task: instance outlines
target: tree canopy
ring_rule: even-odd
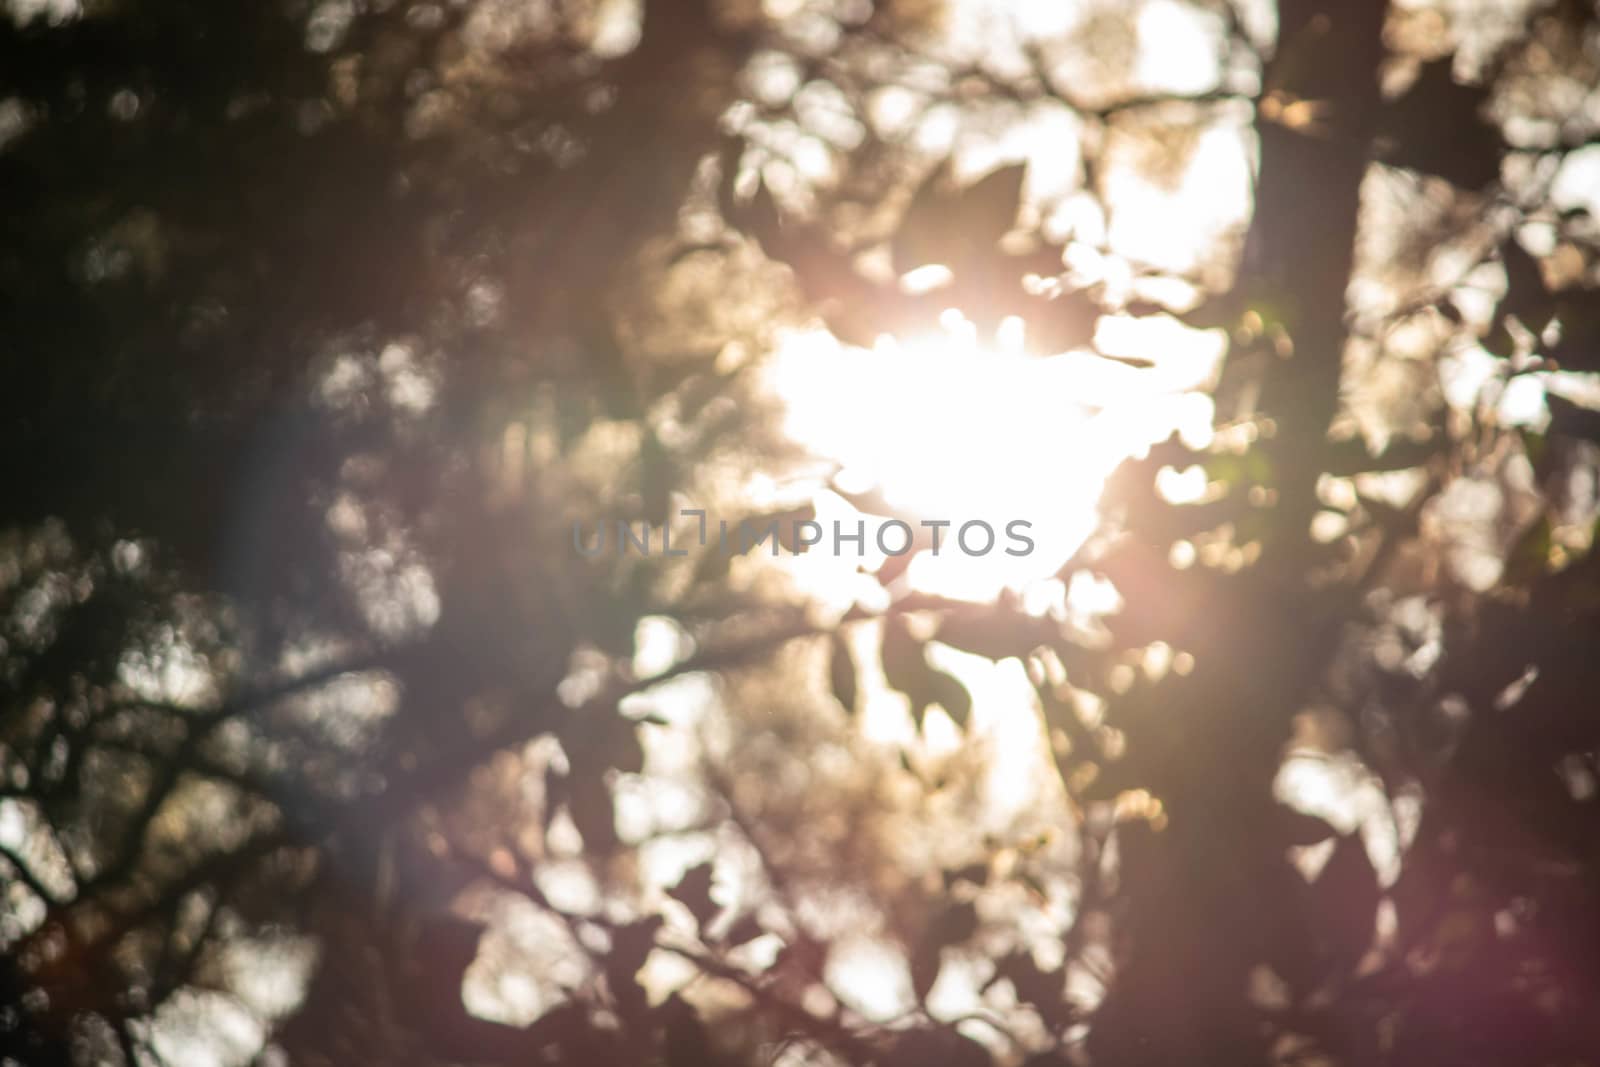
[[[0,1061],[30,1064],[613,1064],[643,1067],[1153,1067],[1180,1064],[1600,1065],[1600,222],[1600,7],[1579,1],[1094,0],[0,0]]]

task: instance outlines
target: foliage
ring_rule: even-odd
[[[23,1062],[814,1064],[1564,1064],[1597,1062],[1596,839],[1600,466],[1595,89],[1596,11],[1566,0],[1479,17],[1448,6],[1281,0],[1273,32],[1232,2],[1087,9],[1076,22],[964,3],[505,3],[119,3],[8,6],[0,30],[0,428],[0,946],[0,1056]],[[862,349],[939,330],[954,306],[981,337],[1022,324],[1027,351],[1156,381],[1174,360],[1110,343],[1129,321],[1226,342],[1208,432],[1150,440],[1108,480],[1095,529],[1053,575],[1051,608],[1009,588],[980,603],[919,588],[909,554],[863,568],[841,603],[822,603],[781,564],[823,498],[896,519],[888,495],[858,492],[787,434],[766,371],[794,336],[821,330]],[[1140,257],[1124,220],[1191,182],[1208,137],[1246,146],[1249,210]],[[986,731],[1006,716],[1036,734],[1048,779],[997,825],[982,811],[1006,760]],[[1136,59],[1194,45],[1215,59],[1208,87],[1170,88]],[[722,549],[706,521],[789,529],[785,543]],[[1082,456],[1018,456],[1046,496]],[[985,669],[1018,683],[1003,709],[971,682]],[[653,537],[684,552],[627,552],[617,524]],[[1115,588],[1115,607],[1083,607],[1077,588]],[[615,539],[592,555],[573,545],[574,527]]]

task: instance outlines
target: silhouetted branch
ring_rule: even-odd
[[[63,903],[34,873],[29,865],[9,847],[0,844],[0,859],[5,860],[19,881],[48,906],[59,906]]]

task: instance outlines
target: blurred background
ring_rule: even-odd
[[[0,0],[0,1062],[33,1065],[529,1064],[646,1067],[1600,1064],[1600,556],[1600,8],[1581,0],[333,0]],[[981,554],[955,539],[973,521],[999,535]],[[739,523],[784,534],[752,547]]]

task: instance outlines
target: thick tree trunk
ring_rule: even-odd
[[[1293,351],[1269,357],[1258,410],[1275,423],[1275,434],[1263,443],[1278,494],[1262,563],[1235,579],[1207,583],[1199,610],[1214,636],[1213,656],[1195,648],[1198,665],[1186,707],[1164,709],[1175,742],[1163,745],[1155,787],[1167,802],[1170,823],[1162,832],[1121,833],[1119,874],[1128,909],[1118,916],[1119,960],[1090,1041],[1093,1062],[1121,1067],[1216,1064],[1231,1067],[1267,1062],[1271,1033],[1248,999],[1251,969],[1294,953],[1308,936],[1284,898],[1304,888],[1287,864],[1282,836],[1275,832],[1271,785],[1291,721],[1325,665],[1329,630],[1304,582],[1317,476],[1324,466],[1326,434],[1338,402],[1345,310],[1360,199],[1380,99],[1377,79],[1385,5],[1379,0],[1287,0],[1281,5],[1279,49],[1268,71],[1267,94],[1257,118],[1260,155],[1255,211],[1236,288],[1242,304],[1286,329]]]

